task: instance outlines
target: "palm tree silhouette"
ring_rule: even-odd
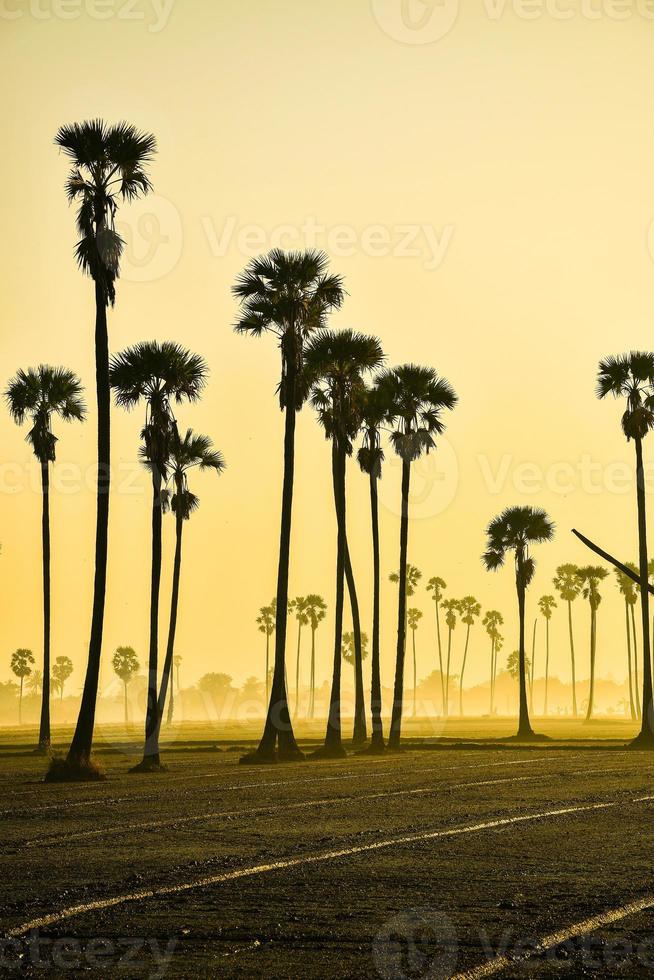
[[[470,635],[471,629],[475,621],[481,614],[481,606],[474,596],[469,595],[462,598],[459,602],[459,609],[462,623],[467,626],[464,653],[459,686],[459,715],[463,717],[463,683],[464,675],[467,659]]]
[[[432,597],[435,607],[436,625],[441,686],[443,714],[445,714],[445,680],[443,668],[442,646],[440,624],[440,604],[443,598],[444,591],[447,586],[445,581],[439,577],[432,577],[428,582],[426,587],[428,591],[432,593]]]
[[[178,654],[175,654],[173,660],[175,671],[175,676],[177,692],[178,697],[180,694],[180,670],[182,662],[182,656]],[[172,713],[169,708],[169,721],[173,720],[172,719]]]
[[[61,655],[56,657],[52,670],[53,680],[54,685],[58,689],[60,696],[60,700],[63,700],[64,687],[66,681],[71,675],[73,671],[73,664],[70,658],[66,656]]]
[[[315,635],[320,623],[325,619],[327,607],[323,598],[317,594],[309,594],[306,598],[306,613],[311,630],[311,656],[310,679],[310,690],[307,717],[313,720],[315,708]]]
[[[34,670],[27,682],[27,687],[30,693],[35,696],[39,696],[42,692],[43,688],[43,672],[39,670]]]
[[[268,702],[269,694],[269,674],[270,670],[269,663],[269,656],[270,636],[274,633],[275,627],[275,608],[273,602],[271,604],[260,608],[256,621],[259,631],[265,635],[266,639],[265,669],[266,687],[266,703]]]
[[[24,681],[25,678],[30,676],[32,672],[32,666],[35,662],[34,657],[31,650],[24,648],[19,648],[12,654],[10,667],[12,671],[20,680],[19,702],[19,725],[22,725],[22,704]]]
[[[389,401],[388,421],[395,426],[391,436],[393,447],[402,460],[399,583],[396,665],[389,746],[397,750],[400,744],[403,694],[405,641],[406,635],[407,565],[411,463],[435,447],[434,436],[443,432],[445,426],[441,416],[444,410],[454,408],[458,398],[447,381],[438,377],[433,369],[412,364],[406,364],[384,372],[377,382]]]
[[[170,508],[175,518],[176,541],[174,558],[168,638],[158,698],[158,716],[156,738],[158,742],[169,686],[170,690],[169,723],[172,719],[173,690],[171,679],[178,611],[182,553],[183,526],[199,505],[199,499],[188,487],[188,472],[195,468],[201,471],[211,470],[220,476],[226,465],[222,454],[214,449],[212,440],[207,436],[194,433],[190,427],[181,438],[177,426],[173,424],[167,461],[169,487],[162,495],[163,510]]]
[[[116,674],[123,683],[124,687],[124,722],[126,729],[128,725],[128,686],[129,682],[140,666],[137,657],[133,648],[129,646],[121,646],[116,649],[112,659],[112,665]]]
[[[600,566],[585,566],[577,570],[577,575],[582,587],[583,598],[589,601],[590,611],[590,685],[585,722],[590,722],[594,707],[595,673],[596,647],[597,610],[601,602],[601,596],[599,592],[599,583],[608,576],[608,571]]]
[[[638,720],[637,703],[634,697],[634,690],[632,662],[630,609],[637,601],[636,587],[633,581],[618,568],[614,568],[620,594],[624,597],[625,609],[625,621],[627,646],[628,668],[629,702],[631,720]]]
[[[424,614],[417,608],[413,607],[408,609],[407,614],[407,626],[412,632],[413,673],[413,698],[412,717],[416,718],[416,700],[417,678],[416,641],[416,632],[421,618]]]
[[[32,425],[26,438],[40,464],[42,492],[42,572],[43,594],[43,684],[38,748],[42,751],[47,751],[51,741],[50,724],[50,556],[49,465],[55,461],[57,439],[52,430],[52,419],[54,415],[65,421],[82,421],[85,416],[81,382],[73,372],[66,369],[40,365],[36,369],[20,370],[9,383],[5,396],[10,414],[16,423],[22,425],[28,416]]]
[[[504,565],[508,552],[513,552],[515,560],[515,576],[519,615],[519,721],[517,739],[537,739],[530,723],[527,696],[527,659],[525,649],[525,606],[526,590],[534,576],[536,564],[529,551],[531,544],[551,541],[554,535],[554,525],[542,509],[529,506],[516,506],[507,508],[489,523],[487,530],[487,549],[481,559],[488,571],[498,570]]]
[[[638,663],[639,658],[638,653],[638,636],[636,626],[635,607],[639,599],[640,593],[640,586],[637,581],[639,573],[637,564],[630,562],[626,562],[624,572],[629,571],[636,577],[631,579],[634,583],[635,587],[633,596],[630,595],[628,600],[630,617],[632,630],[633,652],[634,690],[634,696],[637,718],[641,720],[641,703],[638,696],[639,686]]]
[[[160,722],[157,686],[158,656],[158,627],[162,548],[161,540],[164,497],[163,490],[173,463],[171,455],[177,436],[172,407],[174,403],[193,402],[199,399],[206,380],[207,368],[201,357],[172,342],[141,342],[113,357],[110,366],[110,384],[114,392],[117,405],[129,410],[144,402],[146,409],[142,436],[141,459],[150,471],[152,483],[152,548],[148,669],[148,696],[143,761],[131,771],[140,772],[158,771],[161,767],[158,739]],[[181,520],[185,505],[182,501]]]
[[[101,778],[100,770],[90,765],[102,643],[106,582],[110,473],[110,403],[107,305],[115,303],[115,285],[124,243],[114,226],[120,201],[130,202],[151,190],[148,167],[156,151],[156,139],[124,122],[111,126],[99,119],[60,127],[54,141],[65,153],[72,165],[66,185],[68,201],[78,203],[77,227],[80,237],[76,247],[76,258],[81,271],[93,278],[95,291],[95,346],[98,449],[97,513],[92,617],[87,668],[77,724],[65,763],[54,761],[49,778],[60,780],[71,778]]]
[[[448,637],[445,682],[445,691],[443,715],[446,719],[449,715],[449,697],[452,637],[453,632],[457,624],[457,614],[459,611],[459,601],[453,598],[442,600],[441,605],[445,613],[445,621],[448,631]]]
[[[299,709],[300,685],[300,665],[301,639],[302,627],[308,625],[309,620],[306,610],[307,601],[305,597],[299,596],[289,601],[289,609],[294,611],[298,627],[297,637],[296,660],[295,697],[295,703],[293,713],[293,718],[296,719]]]
[[[252,260],[237,280],[233,291],[241,306],[236,331],[258,337],[269,331],[278,338],[282,362],[281,379],[278,389],[281,409],[285,412],[284,467],[276,607],[275,656],[273,680],[263,735],[256,751],[244,757],[243,762],[273,762],[277,756],[286,759],[299,759],[303,757],[296,743],[289,714],[285,678],[285,654],[294,472],[296,414],[302,407],[308,392],[304,377],[304,348],[311,333],[324,327],[328,314],[342,305],[344,292],[341,277],[327,274],[327,255],[314,250],[287,253],[277,249],[264,256]]]
[[[355,679],[356,684],[357,660],[356,646],[357,640],[354,632],[343,632],[341,650],[343,659],[349,664],[353,666]],[[363,660],[367,659],[369,651],[368,648],[368,634],[362,631],[361,636],[361,651]]]
[[[494,710],[494,703],[495,681],[497,669],[497,655],[502,643],[501,636],[499,632],[499,626],[503,625],[504,620],[502,614],[496,610],[488,610],[485,614],[482,623],[491,641],[490,676],[490,703],[489,712],[492,717]]]
[[[328,721],[324,745],[317,753],[318,757],[336,757],[344,755],[341,732],[340,694],[341,678],[341,652],[347,536],[346,519],[346,460],[353,450],[352,441],[360,429],[365,395],[364,373],[376,370],[384,359],[378,339],[349,330],[323,331],[309,342],[306,352],[307,375],[311,382],[311,399],[327,438],[332,443],[332,469],[337,527],[336,595],[333,674]],[[362,667],[362,650],[358,653],[355,647],[355,710],[353,742],[358,745],[365,737],[365,708]]]
[[[570,563],[558,566],[553,583],[562,601],[566,602],[568,611],[568,625],[571,659],[572,681],[573,717],[577,718],[578,711],[577,706],[576,685],[575,655],[572,610],[572,604],[580,593],[581,585],[577,573],[579,567]]]
[[[546,717],[548,713],[548,691],[549,669],[549,626],[553,611],[557,607],[557,603],[554,597],[548,594],[541,597],[538,603],[540,611],[546,622],[546,658],[545,681],[544,714]]]

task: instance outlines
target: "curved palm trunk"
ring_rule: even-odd
[[[406,643],[406,585],[408,538],[408,508],[410,484],[410,463],[403,459],[402,468],[402,502],[401,507],[399,585],[396,665],[391,723],[389,738],[389,748],[398,749],[400,744],[403,701],[405,647]]]
[[[638,644],[634,607],[633,603],[630,607],[630,612],[632,628],[633,647],[634,657],[634,674],[635,696],[635,702],[637,718],[641,719],[641,704],[637,694],[639,687],[638,660]]]
[[[459,696],[459,715],[463,717],[463,682],[465,669],[466,665],[470,633],[470,625],[467,626],[465,645],[460,679]]]
[[[173,717],[170,707],[173,703],[173,687],[171,677],[172,672],[178,609],[182,554],[183,518],[179,507],[175,522],[176,530],[176,541],[173,570],[169,626],[166,650],[158,698],[156,740],[157,747],[169,687],[170,685],[169,721]]]
[[[443,715],[445,715],[445,680],[443,672],[443,667],[442,646],[440,625],[439,606],[438,601],[435,601],[435,609],[438,649],[442,702],[442,706]]]
[[[328,756],[344,756],[345,752],[342,745],[341,718],[341,708],[342,634],[344,599],[344,585],[346,550],[346,511],[345,478],[346,457],[344,449],[340,448],[338,439],[334,437],[332,452],[337,529],[336,595],[333,670],[332,685],[330,695],[328,720],[323,750],[320,754]]]
[[[590,645],[590,686],[587,710],[585,721],[588,722],[591,720],[594,706],[595,675],[596,641],[596,612],[591,605]]]
[[[47,461],[41,461],[42,494],[42,557],[43,593],[43,676],[39,739],[38,746],[42,750],[49,748],[51,739],[50,722],[50,532],[49,509],[49,465]]]
[[[381,682],[380,671],[380,551],[378,505],[378,493],[377,476],[371,471],[370,477],[371,526],[372,532],[373,556],[373,609],[372,632],[371,677],[371,708],[372,728],[371,749],[378,751],[383,750],[385,746],[383,732]]]
[[[578,713],[576,691],[576,680],[575,657],[574,641],[572,615],[572,604],[571,600],[568,600],[568,618],[569,634],[571,658],[572,682],[573,712],[574,718],[577,718]]]
[[[359,746],[365,743],[367,738],[367,730],[365,708],[365,700],[362,663],[363,664],[360,615],[357,592],[351,562],[346,530],[345,565],[345,572],[351,608],[354,639],[354,660],[355,700],[353,734],[352,742],[354,746]]]
[[[638,720],[634,701],[634,693],[631,648],[631,632],[629,614],[629,603],[625,597],[625,617],[628,663],[628,678],[629,694],[630,714],[632,721]]]
[[[96,390],[98,416],[97,425],[98,463],[94,587],[91,628],[87,668],[77,724],[67,757],[68,764],[74,768],[88,766],[92,747],[102,644],[104,618],[108,537],[110,474],[110,396],[108,338],[105,291],[100,283],[96,281],[95,286],[96,316],[95,333]]]
[[[162,478],[160,469],[155,465],[152,472],[153,500],[152,505],[152,545],[149,642],[148,675],[148,687],[143,764],[147,767],[160,765],[159,742],[159,718],[157,688],[158,660],[158,627],[162,548],[161,534],[162,530],[162,518],[161,495]]]
[[[642,724],[638,742],[654,746],[654,724],[652,698],[652,676],[650,644],[649,596],[648,560],[646,518],[645,486],[642,453],[642,441],[640,437],[635,436],[636,458],[637,496],[639,543],[639,559],[640,591],[643,638],[643,675]]]
[[[527,692],[525,636],[525,587],[521,584],[522,574],[521,563],[519,559],[518,566],[518,573],[516,577],[516,585],[518,598],[519,618],[519,714],[518,737],[528,737],[534,734],[530,722]]]

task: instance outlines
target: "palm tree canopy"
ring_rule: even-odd
[[[422,576],[420,569],[409,563],[407,563],[406,570],[406,593],[408,597],[414,596],[418,583]],[[394,572],[389,575],[390,581],[397,584],[400,580],[400,576],[399,572]]]
[[[52,431],[52,416],[56,415],[65,421],[84,421],[86,410],[82,396],[83,388],[80,379],[70,370],[41,364],[35,369],[19,370],[9,383],[5,395],[9,412],[17,424],[22,424],[29,415],[32,426],[26,438],[40,462],[51,462],[55,460],[57,439]]]
[[[446,582],[441,577],[431,577],[426,586],[427,591],[433,592],[432,597],[433,601],[437,602],[441,601],[445,590],[447,586]]]
[[[542,543],[553,539],[555,526],[544,510],[526,505],[507,508],[490,522],[487,528],[487,551],[482,555],[482,560],[487,570],[494,571],[502,567],[509,551],[514,551],[520,568],[523,586],[527,586],[531,581],[535,572],[535,560],[528,555],[529,544]]]
[[[180,436],[175,424],[172,429],[168,450],[168,465],[172,490],[166,490],[164,497],[164,509],[170,504],[173,514],[180,513],[183,520],[188,520],[199,505],[199,498],[188,488],[188,471],[196,466],[200,471],[213,470],[218,475],[225,471],[226,465],[222,452],[213,449],[212,440],[207,436],[194,433],[192,429],[187,429],[183,437]],[[147,449],[143,447],[142,456],[147,463]]]
[[[299,596],[289,601],[289,611],[294,611],[296,619],[301,626],[308,624],[309,620],[307,612],[307,600],[304,596]]]
[[[317,629],[320,623],[326,617],[327,606],[323,597],[317,594],[309,594],[306,598],[306,611],[311,626],[313,630]]]
[[[579,594],[581,589],[581,585],[577,573],[579,567],[571,563],[567,563],[557,567],[553,583],[563,601],[570,602],[574,601]]]
[[[361,470],[378,478],[381,476],[381,468],[385,457],[381,442],[381,428],[388,415],[390,408],[387,397],[387,392],[376,383],[365,388],[362,393],[362,420],[361,425],[363,437],[363,444],[358,451],[357,458]]]
[[[581,584],[583,597],[589,601],[592,609],[596,610],[601,602],[601,596],[599,592],[599,583],[607,577],[609,573],[608,570],[601,566],[585,566],[578,569],[577,574],[579,580]]]
[[[545,619],[550,620],[554,609],[557,608],[557,603],[554,596],[548,594],[541,597],[538,602],[539,608]]]
[[[418,628],[419,620],[423,617],[423,613],[417,608],[413,607],[408,609],[407,614],[407,622],[410,629],[415,630]]]
[[[462,623],[472,626],[475,620],[481,613],[481,606],[474,596],[468,595],[459,600],[459,607]]]
[[[453,409],[458,399],[448,381],[438,377],[434,369],[413,364],[406,364],[386,371],[379,376],[377,383],[388,403],[387,421],[395,426],[390,438],[396,452],[406,463],[418,459],[424,452],[428,453],[435,445],[434,435],[444,432],[445,426],[441,416],[444,409]]]
[[[503,615],[498,610],[488,610],[483,617],[482,624],[491,638],[499,639],[499,632],[498,627],[504,624]]]
[[[66,656],[57,656],[52,671],[54,680],[61,691],[65,682],[71,675],[73,672],[73,664],[71,659]]]
[[[445,618],[446,624],[451,631],[456,627],[457,621],[457,614],[459,611],[459,601],[455,599],[451,598],[442,601],[442,607],[445,612]]]
[[[35,662],[33,654],[31,650],[24,648],[19,648],[12,654],[11,661],[11,670],[17,677],[21,678],[29,676],[32,672],[32,666]]]
[[[61,126],[55,137],[55,144],[62,149],[72,164],[66,186],[68,200],[78,202],[77,227],[80,237],[76,247],[76,257],[80,269],[102,285],[106,303],[115,301],[114,283],[119,274],[119,268],[124,242],[114,227],[119,198],[129,202],[153,189],[147,170],[156,152],[156,140],[151,134],[140,132],[133,126],[123,122],[110,126],[101,119]]]
[[[353,632],[344,632],[342,639],[342,644],[341,651],[343,659],[349,664],[353,665],[355,661],[355,636]],[[361,659],[364,660],[368,657],[368,635],[364,632],[360,633],[361,647]]]
[[[257,616],[256,621],[260,632],[268,636],[272,635],[275,629],[275,609],[273,605],[270,605],[261,607],[259,611],[259,616]]]
[[[129,681],[130,677],[139,669],[139,664],[137,656],[133,648],[129,646],[121,646],[116,649],[112,659],[112,665],[115,672],[119,678],[125,682]]]
[[[625,398],[627,403],[622,419],[622,429],[628,441],[635,437],[643,438],[654,426],[654,397],[652,389],[654,384],[654,353],[639,351],[632,351],[627,354],[607,357],[599,363],[596,392],[600,400],[610,394],[615,398]]]
[[[637,587],[633,580],[619,569],[614,567],[614,572],[617,580],[619,591],[625,598],[625,601],[629,604],[634,604],[637,600]],[[650,570],[650,576],[652,573]]]

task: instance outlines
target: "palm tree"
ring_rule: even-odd
[[[636,626],[635,607],[638,602],[640,594],[640,586],[637,582],[639,573],[638,567],[635,563],[627,562],[624,569],[624,574],[628,571],[635,575],[635,581],[633,577],[632,579],[635,583],[635,587],[633,595],[630,594],[628,598],[629,611],[632,630],[633,652],[634,690],[634,696],[637,718],[641,720],[641,704],[637,694],[639,687],[638,662],[639,658],[638,651],[638,638]]]
[[[532,638],[531,670],[529,675],[529,707],[530,713],[533,713],[533,690],[535,666],[536,640],[537,628],[538,622],[536,617],[534,620]]]
[[[432,593],[432,597],[435,607],[436,625],[441,686],[443,713],[445,715],[445,679],[443,669],[442,644],[441,637],[439,608],[446,587],[446,583],[441,577],[432,577],[428,582],[426,588]]]
[[[500,639],[499,626],[503,625],[504,620],[502,614],[496,610],[488,610],[485,614],[482,623],[491,641],[490,676],[490,705],[489,712],[492,717],[494,710],[494,699],[495,681],[497,666],[497,654],[501,644]]]
[[[514,680],[518,680],[521,674],[520,659],[520,652],[517,649],[508,656],[506,667],[509,674]],[[531,666],[530,658],[525,656],[525,664],[527,673],[529,673]]]
[[[654,706],[652,702],[652,675],[650,642],[648,560],[645,487],[642,441],[654,426],[654,353],[633,351],[628,354],[605,358],[599,365],[597,385],[597,397],[603,398],[610,394],[615,398],[626,399],[626,408],[622,417],[622,430],[628,441],[633,440],[635,448],[639,550],[639,567],[641,610],[643,637],[643,692],[641,712],[642,725],[640,734],[632,744],[638,747],[654,748]]]
[[[49,473],[50,463],[55,461],[57,439],[52,430],[52,419],[54,415],[65,421],[83,420],[85,415],[81,383],[74,373],[66,369],[40,365],[37,369],[20,370],[9,383],[5,396],[11,416],[18,425],[29,418],[31,425],[27,438],[40,465],[42,492],[42,572],[43,596],[43,682],[38,748],[45,752],[50,744],[50,550]]]
[[[128,725],[128,683],[139,668],[139,664],[136,653],[132,647],[126,646],[121,646],[116,649],[112,659],[112,665],[116,674],[123,683],[124,687],[124,722],[126,729]]]
[[[313,720],[315,708],[315,635],[320,623],[325,619],[327,607],[323,598],[317,594],[309,594],[306,598],[306,613],[311,630],[311,653],[310,686],[309,704],[308,708],[307,717]]]
[[[28,679],[27,683],[27,687],[31,695],[38,697],[42,692],[43,688],[43,672],[39,670],[34,670]]]
[[[60,655],[56,657],[52,672],[54,686],[58,689],[60,696],[60,700],[63,700],[64,687],[66,681],[71,675],[73,671],[73,663],[69,657]]]
[[[445,685],[444,707],[443,714],[444,718],[449,717],[449,697],[452,637],[453,632],[457,624],[457,614],[459,611],[459,601],[453,598],[442,600],[441,605],[445,613],[445,621],[448,631],[447,657],[446,662]]]
[[[355,683],[356,683],[357,663],[357,656],[356,649],[357,639],[353,630],[352,632],[344,632],[342,638],[342,658],[349,664],[353,666],[354,670]],[[368,648],[368,634],[362,631],[361,636],[361,651],[363,660],[367,659],[369,651]]]
[[[306,353],[307,376],[311,382],[311,399],[325,432],[332,445],[332,468],[337,528],[336,596],[333,674],[328,722],[324,746],[318,753],[318,757],[337,757],[344,754],[341,736],[340,698],[342,629],[344,596],[344,581],[347,545],[346,506],[346,460],[353,450],[352,441],[360,429],[365,395],[364,374],[376,370],[381,364],[384,356],[378,339],[349,330],[323,331],[309,342]],[[358,654],[355,647],[355,709],[353,743],[359,744],[366,738],[365,709],[362,666],[362,649]]]
[[[274,633],[275,627],[275,608],[273,602],[272,604],[260,608],[256,621],[259,631],[265,635],[266,639],[265,669],[266,687],[266,703],[268,702],[269,694],[269,656],[270,636]]]
[[[423,614],[419,609],[412,607],[407,610],[407,626],[412,632],[413,671],[413,703],[412,716],[416,718],[416,700],[417,678],[416,641],[416,633],[420,619],[422,618]]]
[[[32,666],[35,662],[31,649],[19,648],[12,654],[10,667],[12,671],[20,680],[19,704],[19,725],[22,725],[22,704],[24,679],[32,674]]]
[[[630,606],[636,603],[637,599],[636,592],[636,587],[633,581],[618,568],[614,568],[620,594],[624,597],[625,609],[625,620],[627,647],[628,669],[629,701],[631,719],[635,721],[638,717],[636,702],[634,695],[634,689],[632,665],[631,636],[630,611]]]
[[[557,603],[554,597],[548,594],[541,597],[538,603],[540,611],[546,622],[546,658],[545,681],[544,714],[546,717],[548,713],[548,691],[549,669],[549,631],[550,621],[554,609],[557,608]]]
[[[300,684],[300,665],[301,637],[302,627],[308,625],[309,619],[307,613],[307,598],[299,596],[294,599],[290,600],[289,606],[294,612],[298,624],[296,658],[295,701],[293,714],[293,718],[296,718],[299,710]]]
[[[577,575],[578,567],[570,563],[558,566],[553,583],[562,601],[566,602],[568,610],[568,624],[571,659],[573,707],[573,715],[576,719],[578,712],[577,707],[574,638],[573,628],[572,605],[581,590],[581,584]]]
[[[577,574],[582,587],[582,597],[590,602],[590,687],[585,722],[591,721],[594,706],[596,638],[597,610],[601,601],[601,596],[599,592],[599,583],[608,576],[608,571],[600,566],[587,566],[578,569]]]
[[[519,615],[519,722],[517,739],[536,739],[530,723],[527,696],[527,659],[525,649],[525,606],[526,590],[534,576],[536,564],[530,553],[530,544],[551,541],[554,535],[554,525],[542,509],[529,506],[516,506],[507,508],[489,523],[487,530],[487,549],[481,559],[488,571],[498,570],[504,565],[508,552],[513,552],[515,560],[515,577]]]
[[[435,435],[441,434],[445,427],[442,417],[443,411],[453,409],[458,398],[447,381],[438,377],[433,369],[412,364],[406,364],[383,373],[377,382],[388,400],[388,421],[395,426],[391,436],[393,447],[402,460],[402,471],[398,616],[395,678],[389,747],[398,750],[400,743],[403,695],[405,640],[406,631],[407,567],[410,480],[412,462],[435,447]]]
[[[481,611],[481,606],[474,596],[469,595],[462,598],[459,602],[459,608],[462,623],[467,626],[463,660],[460,678],[459,691],[459,715],[463,717],[463,681],[467,658],[469,644],[470,632],[476,618],[480,617]]]
[[[152,546],[148,672],[148,696],[143,761],[132,770],[138,772],[160,771],[161,767],[158,742],[159,720],[157,685],[159,596],[161,571],[161,539],[164,496],[163,489],[171,469],[176,426],[172,409],[173,403],[193,402],[199,399],[206,380],[207,368],[201,357],[172,342],[141,342],[113,357],[110,366],[110,384],[114,392],[117,405],[129,410],[144,402],[146,407],[141,457],[152,476]],[[185,504],[181,503],[182,519]]]
[[[294,472],[296,414],[302,407],[308,393],[304,378],[304,353],[307,340],[313,331],[324,327],[328,314],[342,305],[344,292],[341,277],[327,274],[327,257],[323,252],[312,251],[286,253],[277,249],[264,256],[251,260],[232,290],[242,306],[235,330],[257,337],[269,331],[277,337],[281,353],[282,367],[279,388],[280,408],[285,412],[284,467],[277,589],[274,675],[263,735],[257,750],[244,758],[244,762],[273,762],[278,756],[287,759],[301,759],[289,716],[285,678],[285,654]]]
[[[171,680],[178,611],[182,553],[183,526],[199,505],[199,499],[188,487],[188,472],[195,468],[201,471],[211,470],[219,475],[225,470],[225,462],[221,453],[213,449],[213,443],[209,437],[195,433],[189,428],[182,439],[179,434],[177,426],[173,424],[167,462],[170,486],[163,497],[164,510],[169,505],[175,517],[176,540],[173,569],[170,616],[166,650],[158,698],[157,732],[154,740],[158,743],[168,690],[170,686],[170,706],[173,701],[173,688]],[[168,722],[172,721],[172,707],[170,707]]]
[[[175,654],[173,662],[174,663],[177,694],[179,695],[181,690],[180,685],[180,670],[183,657],[179,654]]]
[[[151,190],[148,167],[156,151],[156,138],[122,122],[112,127],[98,119],[61,127],[54,141],[65,153],[72,165],[66,186],[68,200],[78,202],[77,227],[80,237],[76,247],[76,258],[81,271],[93,278],[95,290],[95,345],[98,451],[97,510],[93,607],[87,668],[77,724],[66,761],[54,761],[50,779],[101,778],[100,770],[90,764],[101,656],[105,600],[110,480],[110,403],[107,305],[115,303],[115,281],[118,276],[123,242],[115,227],[119,202],[130,202]]]

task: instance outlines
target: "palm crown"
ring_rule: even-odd
[[[263,606],[259,611],[259,614],[256,619],[259,631],[269,637],[274,632],[275,626],[275,609],[273,605]]]
[[[583,598],[589,601],[592,608],[596,610],[601,602],[601,596],[599,592],[599,583],[607,577],[609,573],[606,569],[600,566],[585,566],[578,569],[577,573],[582,589]]]
[[[406,594],[409,598],[414,595],[418,584],[422,576],[421,570],[408,562],[406,569]],[[399,583],[400,577],[399,572],[394,572],[389,575],[389,580],[394,583]]]
[[[315,630],[326,615],[327,606],[324,599],[319,594],[309,594],[306,598],[306,611],[311,627]]]
[[[626,398],[627,406],[622,418],[622,427],[627,440],[637,437],[642,439],[654,426],[654,396],[651,389],[654,384],[654,354],[648,352],[632,351],[628,354],[608,357],[600,362],[597,381],[597,396],[601,399],[610,394],[617,398]]]
[[[134,649],[128,646],[121,646],[116,649],[112,659],[112,665],[115,672],[120,679],[128,682],[131,677],[139,668],[139,663]]]
[[[41,365],[35,369],[20,370],[9,383],[5,396],[10,413],[17,424],[22,424],[28,415],[33,425],[26,437],[38,459],[43,463],[54,462],[55,456],[56,438],[51,427],[52,416],[56,415],[65,421],[77,420],[82,421],[85,416],[85,408],[82,396],[83,389],[80,381],[72,371],[62,368]]]
[[[535,560],[528,555],[530,544],[550,541],[554,535],[554,525],[543,509],[527,506],[516,506],[507,508],[490,522],[487,528],[487,549],[481,559],[489,572],[503,567],[508,551],[514,551],[516,558],[517,570],[521,576],[521,584],[527,586],[532,580],[535,570]]]
[[[442,600],[444,592],[447,586],[446,582],[441,577],[432,577],[428,582],[426,586],[427,591],[432,592],[432,598],[434,602],[439,602]]]
[[[551,595],[544,595],[539,599],[538,603],[541,613],[547,620],[551,619],[554,610],[557,606],[555,598]]]
[[[614,570],[618,584],[619,590],[628,604],[636,604],[637,588],[633,580],[619,569],[615,568]]]
[[[224,470],[226,464],[221,453],[213,449],[212,440],[207,436],[194,433],[192,429],[187,429],[183,437],[180,437],[175,425],[170,442],[168,463],[170,470],[170,479],[174,489],[169,495],[171,508],[174,514],[180,513],[183,519],[188,520],[191,513],[199,506],[199,498],[188,488],[188,471],[196,467],[201,470],[214,470],[219,476]]]
[[[496,610],[488,610],[483,617],[482,623],[490,637],[494,637],[498,636],[499,626],[503,625],[504,622],[502,614]]]
[[[459,600],[459,608],[461,620],[464,624],[472,626],[475,620],[481,613],[481,606],[474,596],[468,595]]]
[[[388,403],[387,420],[396,427],[390,437],[396,453],[407,463],[418,459],[423,452],[429,452],[435,445],[434,435],[443,433],[445,426],[441,416],[444,409],[453,409],[457,401],[455,392],[446,380],[438,377],[433,369],[412,364],[406,364],[381,373],[377,383]]]
[[[353,632],[344,632],[342,639],[342,646],[341,650],[343,658],[348,664],[353,665],[355,661],[355,637]],[[361,642],[361,659],[364,660],[368,657],[368,635],[363,631],[360,636]]]
[[[580,593],[581,587],[577,574],[578,568],[575,564],[567,563],[557,567],[553,583],[563,601],[570,602],[574,601]]]
[[[453,598],[443,600],[442,607],[445,612],[445,618],[446,624],[451,631],[456,627],[457,621],[457,613],[459,612],[460,606],[459,601]]]
[[[407,623],[409,628],[413,630],[417,629],[420,620],[423,616],[422,611],[417,608],[409,608],[407,614]]]
[[[363,436],[363,444],[358,451],[357,457],[361,470],[378,478],[381,476],[381,467],[385,457],[381,442],[380,429],[388,414],[389,405],[384,391],[375,383],[371,387],[366,387],[362,393],[362,417],[361,424]]]

